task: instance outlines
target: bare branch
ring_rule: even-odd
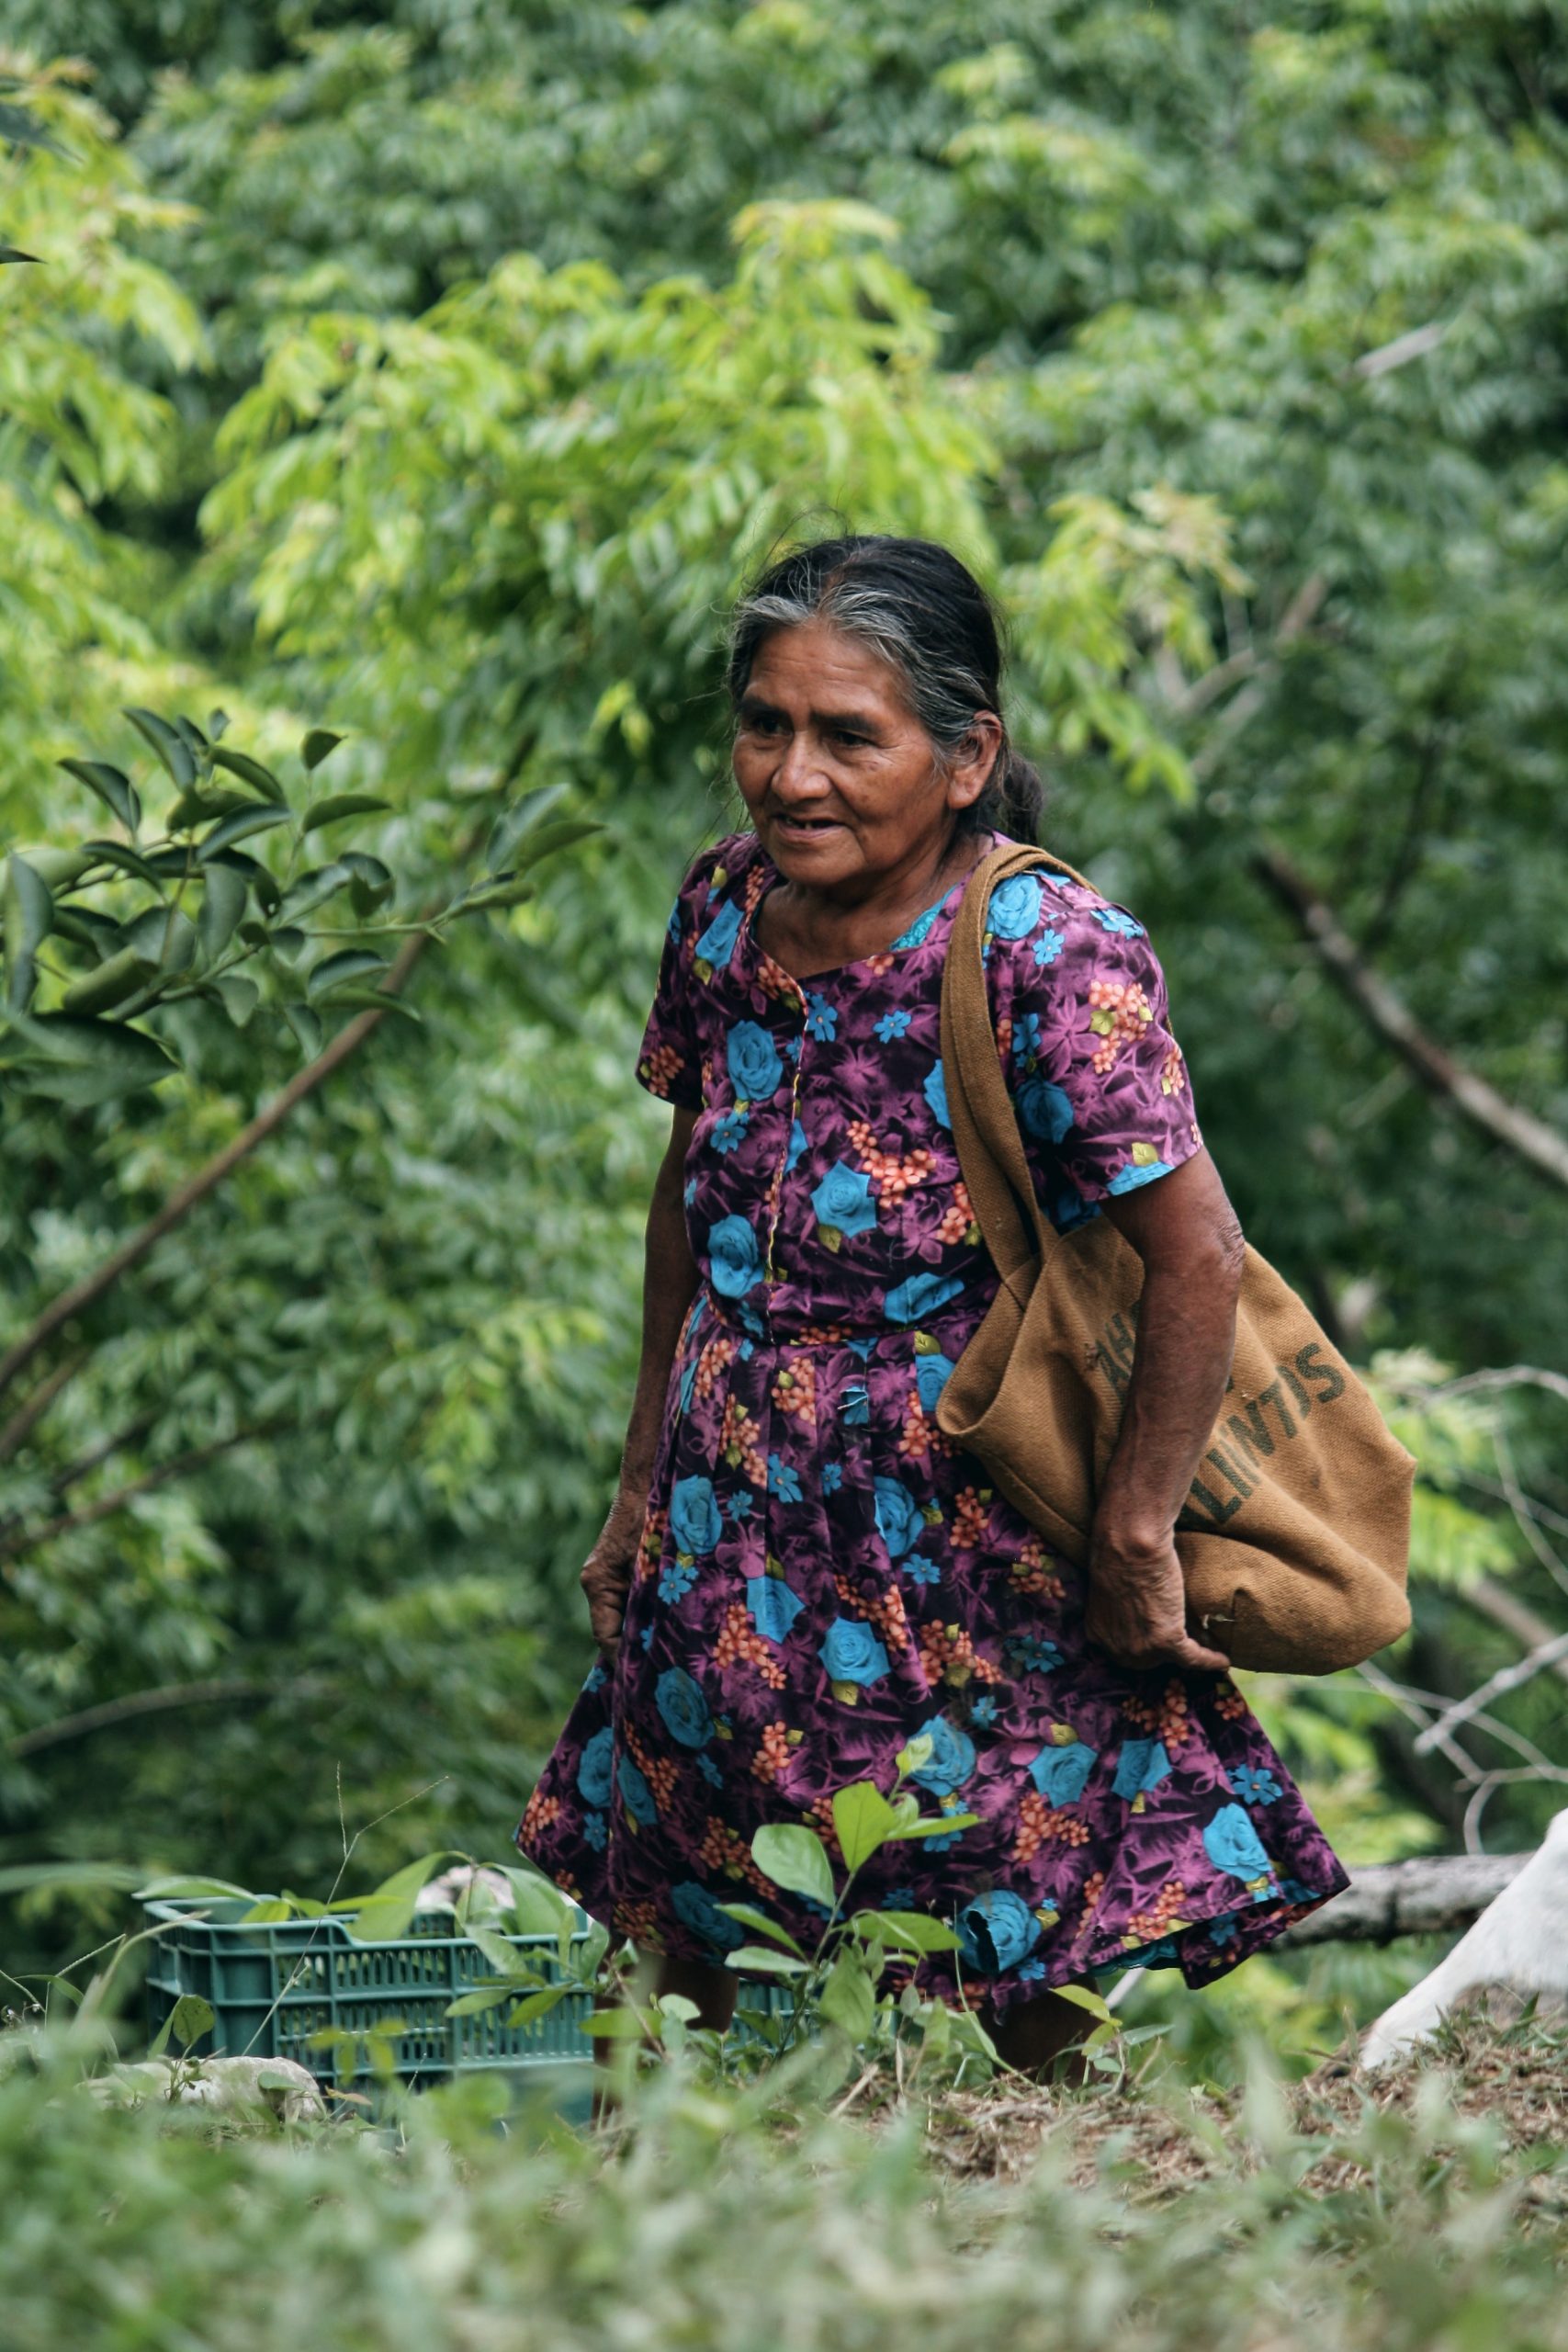
[[[227,1178],[234,1168],[281,1125],[298,1104],[310,1095],[348,1059],[386,1016],[378,1010],[368,1008],[355,1016],[317,1058],[301,1069],[247,1126],[169,1198],[157,1214],[115,1252],[56,1297],[0,1361],[0,1396],[58,1332],[103,1296]],[[426,934],[420,933],[406,941],[389,969],[380,992],[389,996],[398,993],[424,946]]]
[[[1269,843],[1253,854],[1253,870],[1293,916],[1321,961],[1381,1038],[1401,1055],[1427,1086],[1448,1098],[1472,1123],[1556,1183],[1568,1188],[1568,1138],[1529,1113],[1514,1108],[1488,1082],[1448,1053],[1422,1030],[1396,993],[1365,961],[1331,908],[1319,897],[1282,851]],[[1556,1386],[1560,1375],[1540,1375],[1541,1385]]]
[[[1366,380],[1373,380],[1423,357],[1438,347],[1450,331],[1452,321],[1438,321],[1411,330],[1383,345],[1362,355],[1352,364],[1348,372]]]
[[[1257,658],[1249,650],[1219,668],[1233,668],[1235,675],[1249,673],[1249,681],[1217,718],[1212,734],[1191,760],[1191,774],[1201,782],[1213,773],[1229,744],[1265,704],[1279,665],[1271,657]],[[1272,640],[1275,650],[1285,648],[1309,628],[1326,597],[1329,584],[1324,574],[1313,573],[1304,581],[1282,616]],[[1212,697],[1205,685],[1216,673],[1210,671],[1190,689],[1190,708],[1201,708]]]
[[[1531,1856],[1523,1853],[1502,1856],[1470,1855],[1416,1859],[1354,1871],[1348,1889],[1282,1935],[1272,1948],[1277,1951],[1339,1941],[1386,1943],[1403,1936],[1438,1932],[1468,1927],[1522,1870]]]
[[[98,1730],[156,1713],[216,1703],[236,1703],[281,1696],[310,1698],[325,1694],[332,1687],[319,1679],[309,1677],[282,1681],[258,1681],[248,1679],[212,1679],[146,1690],[94,1706],[18,1735],[6,1743],[6,1753],[17,1759],[86,1737]]]
[[[1535,1650],[1551,1641],[1554,1631],[1539,1613],[1496,1579],[1484,1576],[1464,1589],[1463,1599],[1516,1638]],[[1551,1669],[1561,1679],[1568,1682],[1568,1661],[1558,1661]]]
[[[1427,1754],[1441,1744],[1442,1738],[1483,1712],[1492,1700],[1522,1687],[1543,1670],[1568,1661],[1568,1633],[1552,1635],[1517,1661],[1496,1671],[1465,1697],[1454,1702],[1445,1712],[1418,1734],[1414,1744],[1416,1754]]]
[[[1537,1386],[1568,1402],[1568,1376],[1551,1370],[1529,1365],[1514,1365],[1509,1367],[1483,1369],[1445,1383],[1433,1393],[1442,1398],[1506,1389],[1522,1385]]]

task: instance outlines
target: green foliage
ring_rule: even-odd
[[[1352,1860],[1457,1840],[1483,1781],[1488,1835],[1526,1843],[1555,1788],[1493,1776],[1561,1756],[1557,1679],[1538,1676],[1472,1727],[1475,1782],[1412,1753],[1414,1722],[1519,1653],[1488,1589],[1557,1624],[1568,1508],[1551,1396],[1462,1389],[1480,1365],[1558,1363],[1568,1234],[1561,1194],[1408,1079],[1260,888],[1254,850],[1283,849],[1435,1039],[1562,1131],[1562,868],[1550,843],[1565,726],[1562,27],[1553,7],[1185,6],[675,1],[656,10],[436,0],[317,9],[10,0],[0,117],[0,243],[39,258],[0,266],[0,696],[6,976],[0,1232],[7,1343],[161,1212],[356,1012],[400,924],[443,931],[406,992],[423,1025],[392,1023],[55,1340],[0,1415],[0,1823],[12,1852],[102,1859],[157,1822],[164,1864],[310,1885],[341,1848],[339,1775],[366,1813],[408,1807],[371,1845],[389,1871],[408,1845],[489,1847],[513,1817],[587,1653],[574,1577],[612,1477],[635,1348],[638,1231],[660,1125],[628,1075],[671,882],[728,813],[716,655],[721,609],[746,566],[803,514],[949,537],[1001,596],[1014,642],[1018,734],[1049,767],[1051,839],[1154,928],[1210,1142],[1249,1231],[1378,1377],[1423,1470],[1416,1504],[1417,1635],[1382,1688],[1257,1683],[1251,1695]],[[153,714],[152,752],[194,773],[197,821],[138,835],[116,711]],[[279,808],[292,813],[171,873],[69,865],[92,839],[162,858]],[[108,1889],[27,1894],[38,1951]],[[186,741],[171,713],[232,711]],[[568,847],[540,899],[527,864]],[[1289,1982],[1251,1967],[1261,2011]]]

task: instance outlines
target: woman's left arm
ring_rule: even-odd
[[[1190,1635],[1173,1530],[1201,1456],[1210,1441],[1230,1373],[1246,1243],[1210,1154],[1201,1148],[1167,1176],[1102,1203],[1102,1211],[1138,1253],[1145,1271],[1134,1354],[1120,1434],[1103,1481],[1091,1534],[1086,1631],[1115,1661],[1129,1667],[1225,1671],[1228,1660]]]

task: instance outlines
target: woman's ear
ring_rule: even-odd
[[[949,763],[947,797],[949,808],[967,808],[978,799],[990,780],[1004,744],[1003,728],[997,713],[983,710],[976,714],[968,732]]]

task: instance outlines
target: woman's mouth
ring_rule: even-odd
[[[778,815],[773,820],[775,832],[786,840],[802,842],[823,839],[843,830],[839,820],[826,818],[807,818]]]

